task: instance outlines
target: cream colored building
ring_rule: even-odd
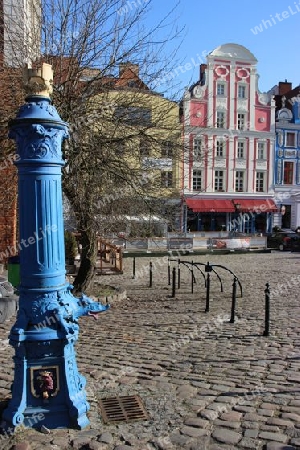
[[[127,219],[134,216],[134,223],[137,217],[149,217],[155,220],[155,226],[160,225],[160,233],[178,230],[180,226],[180,179],[181,135],[179,119],[179,105],[152,91],[139,79],[139,67],[129,63],[120,65],[118,77],[101,79],[101,93],[92,97],[89,102],[90,107],[96,132],[103,142],[107,142],[106,149],[109,155],[117,155],[124,165],[124,177],[131,171],[134,186],[124,184],[122,191],[123,198],[127,197],[128,207]],[[139,196],[143,197],[146,201],[141,208],[138,200]],[[144,226],[142,222],[147,220],[141,219],[140,229]],[[111,197],[112,208],[114,202]],[[90,75],[95,77],[95,72]]]

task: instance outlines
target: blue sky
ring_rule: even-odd
[[[220,45],[227,43],[236,43],[247,47],[254,55],[258,61],[257,69],[260,76],[258,85],[261,92],[266,92],[280,81],[288,80],[293,83],[293,87],[300,85],[300,0],[274,0],[270,1],[262,0],[217,0],[213,1],[189,0],[182,0],[177,12],[179,24],[186,26],[184,39],[179,52],[179,57],[182,64],[197,60]],[[148,18],[152,24],[173,7],[176,2],[175,0],[153,0],[153,6]],[[198,79],[199,67],[194,67],[182,74],[179,70],[176,82],[179,82],[182,89]]]

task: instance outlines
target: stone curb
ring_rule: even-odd
[[[112,285],[112,288],[116,290],[117,293],[112,295],[106,296],[94,297],[96,296],[91,296],[91,298],[95,298],[98,301],[104,304],[107,303],[112,304],[126,299],[127,297],[127,292],[125,289],[118,287],[113,287]]]

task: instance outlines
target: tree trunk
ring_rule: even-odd
[[[91,285],[92,284],[95,272],[97,256],[97,245],[96,234],[92,229],[81,230],[81,240],[82,248],[81,257],[81,261],[77,276],[74,281],[74,293],[77,294],[88,290]]]

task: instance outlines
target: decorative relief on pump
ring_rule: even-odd
[[[60,389],[59,382],[59,370],[58,366],[53,366],[49,367],[43,367],[31,368],[30,370],[31,388],[31,392],[34,397],[39,398],[41,397],[45,402],[48,402],[50,397],[55,397],[58,393]]]
[[[79,327],[78,322],[79,317],[84,316],[90,316],[96,319],[99,313],[110,308],[108,304],[104,305],[89,298],[84,294],[79,297],[74,297],[71,293],[73,285],[66,285],[62,290],[37,296],[29,302],[23,302],[19,309],[16,322],[12,330],[12,335],[18,336],[24,334],[24,331],[33,330],[33,329],[41,331],[46,328],[51,328],[58,331],[65,337],[72,336],[77,340]]]
[[[19,127],[10,131],[9,137],[15,139],[18,145],[18,152],[19,158],[15,164],[18,165],[23,159],[52,159],[55,163],[57,159],[61,164],[62,160],[62,154],[61,145],[62,139],[66,138],[67,134],[65,130],[53,128],[46,128],[39,124],[33,124],[28,132],[28,125],[23,128]]]
[[[33,102],[29,102],[21,106],[18,113],[17,118],[27,116],[39,110],[39,109],[44,111],[43,112],[55,119],[59,118],[56,108],[47,102],[43,101],[37,101]]]

